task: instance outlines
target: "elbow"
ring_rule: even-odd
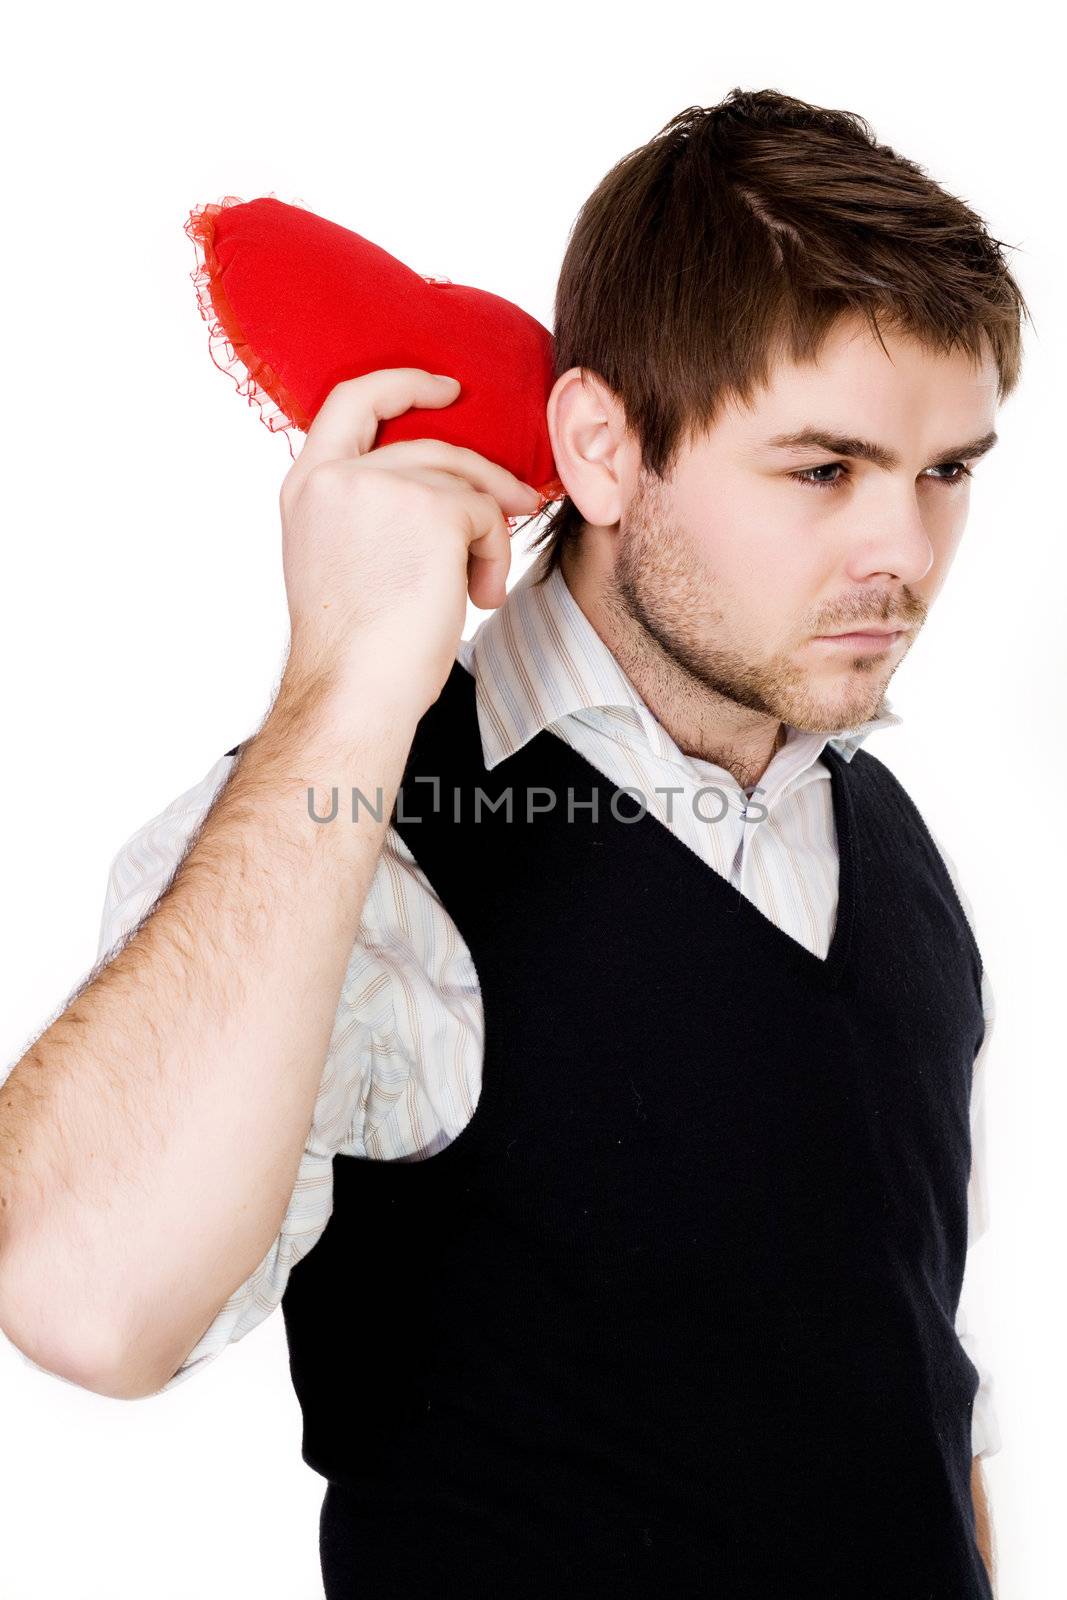
[[[116,1360],[89,1356],[85,1359],[40,1361],[35,1357],[30,1357],[43,1369],[78,1387],[106,1398],[129,1400],[146,1398],[158,1392],[168,1380],[155,1378]]]
[[[165,1375],[123,1357],[111,1346],[82,1343],[76,1346],[55,1342],[42,1344],[10,1331],[6,1324],[0,1324],[6,1336],[31,1364],[47,1374],[106,1398],[130,1400],[146,1398],[159,1392],[169,1380],[170,1373]]]
[[[161,1391],[171,1376],[169,1371],[164,1375],[156,1369],[109,1348],[86,1352],[86,1359],[64,1362],[64,1370],[57,1373],[82,1388],[106,1398],[126,1400],[145,1399]]]
[[[157,1367],[136,1358],[110,1330],[102,1331],[70,1306],[51,1305],[33,1290],[34,1277],[6,1253],[0,1273],[0,1330],[29,1363],[46,1373],[107,1398],[138,1399],[159,1392],[171,1375],[161,1376]]]

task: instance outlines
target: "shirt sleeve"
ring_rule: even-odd
[[[986,1129],[986,1090],[990,1049],[995,1017],[995,1000],[992,985],[983,963],[982,986],[982,1005],[985,1022],[984,1036],[973,1066],[970,1117],[972,1161],[968,1190],[968,1247],[967,1262],[955,1326],[961,1343],[978,1371],[980,1380],[972,1415],[972,1455],[984,1457],[994,1454],[1003,1447],[995,1403],[995,1381],[981,1343],[972,1326],[973,1315],[970,1303],[973,1291],[972,1251],[989,1226],[989,1194]],[[961,885],[956,867],[939,840],[935,839],[973,933],[976,929],[973,908]]]

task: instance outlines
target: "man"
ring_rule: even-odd
[[[113,871],[104,965],[15,1067],[5,1093],[0,1325],[40,1365],[108,1394],[147,1394],[181,1380],[281,1302],[309,1463],[327,1479],[320,1542],[327,1595],[991,1595],[978,1461],[996,1442],[995,1421],[956,1322],[968,1243],[983,1224],[977,1101],[992,998],[955,872],[893,774],[860,744],[897,720],[884,692],[941,589],[963,533],[970,473],[994,441],[995,406],[1018,376],[1018,301],[976,218],[849,119],[766,91],[683,117],[604,180],[575,228],[557,295],[557,370],[547,416],[566,499],[544,556],[505,599],[509,517],[534,509],[527,487],[475,453],[425,440],[372,449],[380,418],[453,400],[456,386],[409,368],[366,375],[330,394],[281,493],[292,647],[266,723],[129,846]],[[75,1118],[110,1174],[106,1188],[59,1134]],[[460,642],[467,594],[497,613]]]

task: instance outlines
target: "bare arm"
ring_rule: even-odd
[[[379,421],[411,408],[451,404],[457,386],[418,369],[396,368],[342,382],[328,395],[282,488],[283,566],[291,624],[290,657],[275,705],[239,758],[168,887],[139,928],[31,1046],[0,1088],[0,1328],[37,1364],[102,1393],[131,1397],[156,1391],[175,1372],[223,1304],[263,1258],[284,1216],[309,1128],[344,975],[415,727],[448,678],[470,599],[482,607],[502,603],[511,548],[505,514],[532,513],[541,497],[507,470],[470,450],[436,440],[408,440],[373,449]],[[307,789],[314,786],[319,810],[337,785],[339,817],[326,825],[308,815]],[[359,788],[375,808],[351,822],[350,789]],[[188,1197],[195,1192],[200,1226],[185,1226]]]
[[[993,1534],[989,1506],[980,1457],[974,1457],[972,1461],[971,1489],[975,1515],[977,1543],[985,1565],[993,1592],[996,1593],[994,1562]]]
[[[179,1365],[227,1297],[263,1257],[284,1216],[311,1118],[340,991],[415,723],[370,673],[345,698],[286,679],[262,730],[247,743],[168,888],[121,949],[26,1052],[0,1090],[0,1326],[38,1364],[106,1394],[132,1396],[155,1391]],[[344,802],[354,784],[373,802],[382,786],[381,822],[362,807],[356,824]],[[332,785],[339,786],[337,819],[317,824],[308,815],[307,788],[314,785],[317,811],[326,814]],[[213,1225],[206,1237],[187,1227],[188,1197],[195,1187],[198,1209]]]

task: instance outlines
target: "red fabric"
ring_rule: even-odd
[[[476,450],[541,491],[542,505],[564,493],[553,458],[544,410],[554,381],[552,335],[535,319],[509,301],[487,291],[420,275],[371,241],[305,209],[270,196],[244,202],[231,196],[192,210],[184,228],[197,249],[196,283],[200,313],[209,324],[211,357],[238,382],[238,391],[260,407],[261,419],[272,431],[307,428],[336,383],[375,369],[410,366],[455,376],[463,387],[456,401],[443,409],[415,408],[380,423],[375,444],[430,436]]]

